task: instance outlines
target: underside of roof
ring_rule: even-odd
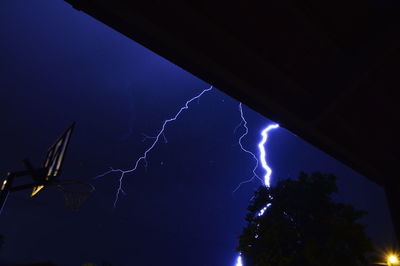
[[[400,5],[398,1],[356,0],[328,0],[232,1],[158,1],[66,0],[76,8],[83,11],[176,64],[254,109],[377,183],[383,185],[390,182],[398,182],[397,166],[400,162],[399,123],[400,52],[399,47]]]

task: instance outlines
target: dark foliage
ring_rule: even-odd
[[[372,241],[365,235],[364,226],[356,222],[367,212],[355,210],[351,205],[333,202],[331,196],[338,191],[335,176],[317,173],[310,175],[301,172],[297,180],[285,180],[280,182],[273,188],[260,187],[255,193],[253,200],[248,208],[249,212],[246,216],[247,226],[241,234],[238,249],[246,266],[275,266],[322,265],[326,266],[340,265],[344,266],[369,265],[367,259],[368,253],[373,251]],[[260,216],[260,212],[267,204],[271,204],[264,214]]]

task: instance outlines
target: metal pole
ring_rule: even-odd
[[[4,205],[5,205],[7,199],[10,192],[11,187],[15,177],[16,176],[12,173],[8,172],[7,175],[6,179],[2,182],[1,186],[0,195],[0,214],[2,213]]]

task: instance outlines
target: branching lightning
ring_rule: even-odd
[[[249,131],[246,120],[243,113],[242,103],[239,103],[239,109],[241,120],[240,124],[235,128],[234,132],[236,132],[242,125],[244,129],[244,133],[239,137],[238,143],[242,151],[248,154],[253,158],[255,163],[252,172],[251,178],[240,183],[233,192],[237,191],[242,185],[251,182],[256,178],[264,185],[269,188],[271,180],[272,170],[267,163],[266,156],[266,150],[265,146],[268,138],[268,134],[270,130],[278,128],[279,124],[273,124],[268,126],[261,131],[262,138],[258,145],[259,153],[259,160],[255,154],[244,147],[242,141],[247,135]],[[178,112],[171,118],[164,121],[160,130],[156,136],[149,136],[143,133],[143,142],[149,140],[153,140],[152,144],[146,149],[142,156],[135,161],[133,168],[125,170],[110,168],[111,169],[95,177],[97,179],[105,176],[111,173],[119,173],[118,186],[115,196],[114,207],[116,207],[120,194],[124,194],[123,185],[124,177],[128,174],[135,172],[139,166],[139,164],[143,161],[145,168],[147,165],[147,161],[148,155],[154,148],[162,136],[164,141],[164,143],[168,142],[165,136],[165,130],[168,123],[176,121],[183,111],[189,109],[189,105],[194,101],[199,101],[203,94],[212,90],[212,85],[209,88],[204,90],[199,94],[187,101],[184,106],[180,108]],[[256,172],[261,162],[262,167],[265,171],[264,179],[261,178]],[[238,255],[235,266],[243,266],[241,254]],[[258,215],[262,216],[271,204],[269,204],[260,210]]]
[[[245,128],[245,132],[241,135],[238,141],[238,143],[240,147],[244,152],[248,154],[254,159],[255,163],[255,165],[252,171],[253,174],[251,178],[247,180],[243,181],[237,186],[233,192],[235,192],[244,184],[251,182],[256,178],[258,178],[262,183],[262,179],[257,175],[256,170],[257,169],[259,165],[259,161],[254,153],[244,148],[243,144],[242,143],[243,138],[248,134],[249,130],[247,126],[247,122],[244,116],[243,112],[242,103],[239,103],[239,109],[241,120],[240,124],[235,128],[234,132],[236,132],[241,125]]]
[[[240,124],[235,128],[234,132],[236,132],[241,125],[245,128],[245,132],[239,137],[238,143],[241,149],[252,157],[255,161],[255,165],[252,171],[253,175],[250,179],[243,181],[237,186],[233,192],[236,192],[243,184],[251,182],[257,177],[266,187],[270,187],[270,180],[272,173],[271,169],[267,163],[266,158],[266,151],[265,146],[268,138],[268,134],[270,130],[278,128],[280,126],[277,124],[272,124],[263,129],[261,133],[262,138],[258,145],[259,150],[260,154],[258,160],[254,153],[248,150],[243,146],[242,141],[244,137],[248,134],[249,130],[247,126],[247,121],[244,116],[242,105],[242,103],[239,103],[239,109],[241,120]],[[259,165],[260,160],[263,168],[266,172],[262,180],[256,172]]]
[[[180,108],[178,112],[171,118],[164,121],[162,126],[159,132],[154,138],[154,140],[150,146],[145,151],[142,156],[137,159],[135,163],[133,168],[126,170],[110,168],[110,170],[104,173],[99,175],[94,178],[100,178],[111,173],[120,173],[119,179],[118,188],[116,192],[114,203],[115,208],[121,193],[125,194],[123,187],[123,181],[126,174],[132,173],[136,171],[141,161],[144,161],[145,165],[147,164],[147,159],[149,152],[151,152],[158,142],[161,136],[165,136],[164,134],[166,126],[171,122],[176,121],[183,111],[189,109],[189,104],[196,100],[198,100],[207,92],[211,91],[213,88],[213,86],[208,87],[210,88],[204,90],[199,94],[187,101],[184,106]],[[149,137],[146,139],[153,139],[153,137]]]
[[[262,138],[258,145],[259,151],[259,158],[261,162],[262,167],[265,171],[263,183],[266,187],[270,187],[270,183],[272,172],[272,170],[267,163],[266,155],[266,150],[265,146],[268,138],[268,134],[270,130],[278,128],[280,126],[277,124],[271,124],[262,130],[261,133]],[[239,185],[235,190],[236,191],[242,185],[249,182],[253,181],[255,177],[259,178],[255,171],[258,167],[259,161],[255,155],[251,152],[242,147],[241,140],[248,134],[247,122],[243,114],[242,105],[240,102],[239,107],[242,121],[239,125],[243,125],[245,128],[245,132],[239,139],[239,144],[242,150],[251,155],[257,162],[255,167],[253,171],[254,176],[250,179],[242,182]],[[258,212],[258,216],[262,216],[271,205],[271,202],[263,208]],[[235,266],[243,266],[242,257],[240,253],[237,258]],[[234,129],[236,131],[238,127]]]

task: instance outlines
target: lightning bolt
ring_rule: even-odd
[[[259,165],[259,161],[254,153],[253,153],[245,148],[244,147],[242,143],[243,138],[248,134],[249,130],[247,126],[247,121],[244,116],[243,112],[242,103],[239,103],[239,109],[241,120],[240,124],[235,128],[234,132],[236,132],[242,124],[245,130],[243,134],[239,137],[238,143],[240,147],[243,151],[251,156],[255,162],[254,168],[253,168],[252,172],[253,174],[251,178],[247,180],[243,181],[237,186],[233,192],[233,193],[237,191],[242,185],[253,181],[257,177],[262,183],[262,179],[257,175],[256,170],[257,169]]]
[[[245,129],[244,133],[239,137],[238,143],[241,149],[242,150],[253,158],[255,162],[255,165],[252,171],[253,175],[250,179],[243,181],[237,186],[233,192],[235,192],[244,184],[251,182],[256,178],[260,180],[266,187],[270,187],[270,179],[272,174],[272,170],[267,163],[266,158],[266,152],[265,145],[267,141],[269,131],[280,127],[278,124],[272,124],[263,129],[261,133],[262,138],[258,145],[259,150],[260,154],[259,161],[255,154],[245,148],[242,143],[243,138],[248,134],[249,130],[247,126],[247,121],[244,116],[242,105],[242,103],[239,103],[239,109],[241,120],[238,126],[234,129],[234,133],[238,130],[240,126],[243,126]],[[263,168],[266,172],[264,176],[264,180],[260,178],[256,171],[259,165],[260,160]]]
[[[262,138],[258,145],[260,155],[259,156],[260,161],[262,166],[265,171],[264,179],[263,182],[266,187],[270,187],[270,182],[272,173],[272,169],[269,166],[266,159],[266,155],[267,155],[265,146],[268,139],[268,133],[274,129],[279,128],[279,124],[271,124],[262,130],[261,133]],[[250,152],[243,148],[241,144],[241,139],[248,134],[247,122],[244,117],[241,104],[240,102],[239,108],[242,120],[241,124],[242,123],[246,130],[239,140],[239,144],[243,150],[251,155],[257,162],[256,168],[253,169],[253,174],[258,177],[255,172],[259,162],[253,153]],[[271,205],[270,203],[263,208],[258,212],[258,216],[262,216]],[[243,266],[242,257],[240,253],[237,258],[235,266]],[[243,184],[250,182],[254,179],[254,176],[252,178],[246,181],[241,182],[236,190]]]
[[[199,94],[187,101],[184,106],[180,108],[178,112],[171,118],[164,121],[160,130],[155,137],[148,136],[143,134],[144,137],[143,142],[149,139],[153,139],[152,143],[145,151],[142,156],[137,159],[133,167],[133,168],[126,170],[110,168],[111,169],[95,177],[97,179],[105,176],[111,173],[120,173],[118,187],[115,195],[114,206],[115,208],[121,193],[125,194],[123,187],[123,182],[126,175],[136,171],[141,161],[144,161],[144,165],[146,168],[148,154],[150,153],[159,141],[161,136],[164,138],[164,142],[167,143],[165,135],[165,131],[167,124],[177,120],[183,111],[189,109],[189,104],[196,100],[199,101],[202,96],[207,92],[212,90],[213,86],[208,87],[210,88],[204,90]],[[240,124],[235,128],[234,132],[236,132],[240,126],[243,126],[245,130],[243,134],[239,137],[238,143],[242,151],[250,155],[255,160],[255,164],[252,170],[253,174],[251,178],[240,183],[234,191],[237,191],[243,184],[251,182],[256,178],[260,180],[266,187],[270,187],[270,179],[272,174],[272,170],[268,165],[266,159],[266,151],[265,147],[268,137],[268,132],[279,127],[279,124],[272,124],[263,129],[261,133],[262,139],[258,145],[260,156],[261,165],[265,171],[264,180],[260,178],[256,172],[259,165],[259,161],[256,155],[242,146],[242,141],[247,135],[249,131],[247,125],[247,121],[244,116],[242,105],[242,103],[239,103],[239,109],[241,120]],[[241,254],[238,255],[236,262],[236,266],[243,266]],[[269,204],[259,211],[259,216],[263,215],[264,213],[271,204]]]
[[[237,258],[236,265],[237,266],[243,266],[242,259],[243,258],[239,255]]]
[[[133,167],[133,168],[126,170],[110,168],[110,170],[106,172],[95,177],[95,179],[103,177],[111,173],[119,173],[120,175],[119,177],[118,188],[116,192],[114,203],[115,208],[119,199],[120,193],[125,194],[125,191],[123,189],[123,182],[125,175],[132,173],[136,171],[141,161],[144,161],[145,165],[147,164],[147,159],[148,155],[153,149],[159,141],[161,136],[163,136],[167,125],[172,122],[178,119],[182,112],[189,109],[189,104],[196,100],[198,100],[206,93],[212,90],[214,86],[211,86],[207,89],[203,90],[203,91],[186,102],[172,118],[166,119],[163,123],[161,128],[157,135],[155,136],[153,141],[151,145],[146,149],[142,156],[137,159]],[[153,139],[153,137],[149,137],[146,139]]]
[[[261,132],[262,138],[261,142],[258,145],[258,146],[260,153],[260,160],[263,168],[265,169],[266,173],[264,177],[264,184],[266,187],[270,187],[270,179],[272,174],[272,170],[268,165],[266,161],[266,152],[265,145],[267,141],[269,131],[277,128],[280,126],[277,124],[272,124],[267,127]]]

